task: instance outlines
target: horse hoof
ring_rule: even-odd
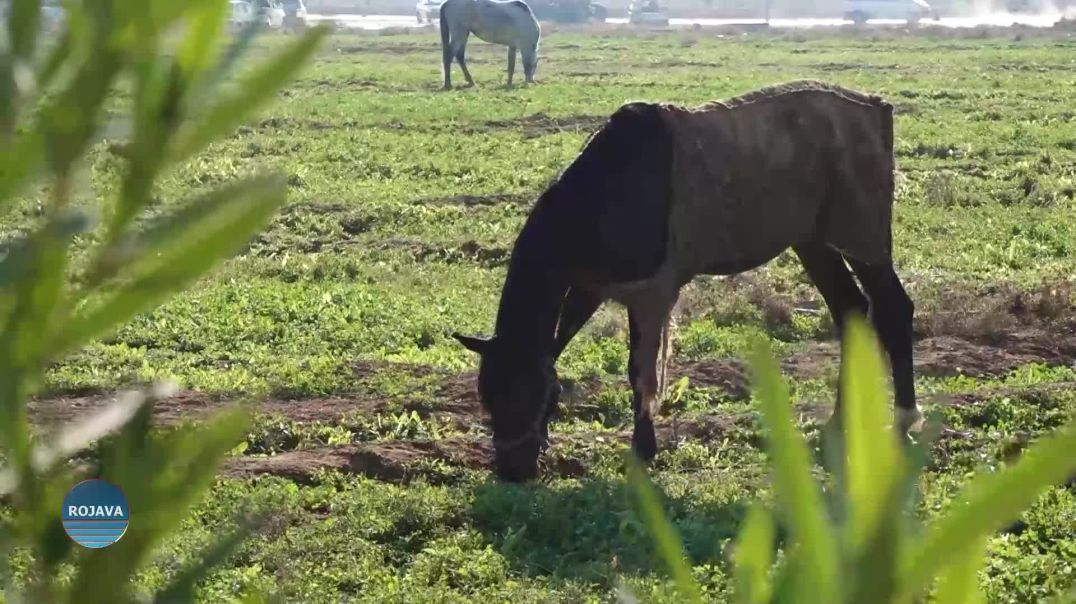
[[[444,85],[439,89],[442,91],[448,91],[452,90],[452,86],[450,85]]]
[[[908,434],[922,431],[924,422],[924,417],[919,409],[916,407],[911,409],[898,408],[896,411],[896,427],[901,435],[908,435]]]

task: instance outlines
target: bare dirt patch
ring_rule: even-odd
[[[1068,332],[1059,333],[1036,329],[1021,329],[990,334],[989,342],[978,342],[952,336],[939,336],[924,339],[916,342],[914,363],[917,374],[933,377],[964,375],[972,377],[1002,376],[1021,366],[1033,363],[1041,363],[1052,366],[1065,366],[1076,363],[1076,333]],[[815,378],[826,375],[834,375],[839,364],[840,348],[836,341],[814,344],[807,350],[788,356],[782,363],[782,370],[789,375],[799,378]]]
[[[279,416],[300,422],[338,422],[347,415],[374,416],[380,413],[416,412],[424,419],[435,416],[465,430],[481,425],[484,417],[475,387],[476,380],[474,372],[446,373],[427,367],[377,362],[365,362],[354,365],[355,374],[361,378],[388,372],[432,378],[435,385],[430,392],[410,398],[391,400],[375,392],[358,393],[322,398],[299,399],[271,398],[249,402],[192,391],[185,391],[154,403],[154,419],[164,425],[201,420],[233,403],[248,404],[255,413]],[[990,334],[990,342],[977,342],[952,336],[930,337],[916,343],[915,366],[918,374],[935,377],[962,375],[973,377],[1002,376],[1021,366],[1039,362],[1053,367],[1076,364],[1076,331],[1050,331],[1028,328]],[[686,375],[693,386],[721,388],[734,398],[745,399],[750,396],[750,380],[747,365],[739,359],[718,359],[677,364],[672,367],[671,376],[675,379]],[[41,427],[61,424],[100,409],[114,401],[116,395],[97,394],[82,396],[56,396],[30,402],[29,410],[32,420]],[[838,342],[818,342],[784,358],[781,363],[784,374],[800,379],[835,377],[840,359],[840,348]],[[597,379],[570,384],[564,400],[583,397],[601,386]]]
[[[442,463],[455,468],[483,470],[489,467],[493,449],[487,437],[456,437],[425,441],[390,441],[290,451],[270,457],[235,457],[226,461],[223,472],[227,477],[246,478],[267,474],[284,477],[300,483],[311,483],[322,472],[332,471],[363,476],[391,482],[402,482],[428,474],[432,465]],[[569,453],[574,447],[586,447],[603,442],[630,443],[630,431],[551,436],[552,453],[543,457],[543,474],[564,477],[579,477],[588,473],[585,462]],[[733,418],[726,416],[708,416],[681,420],[665,420],[656,427],[661,448],[673,447],[683,440],[713,440],[732,429],[735,423]]]
[[[537,193],[497,193],[485,195],[460,195],[444,197],[417,199],[414,203],[429,205],[458,205],[468,207],[479,207],[505,205],[530,205],[537,197]]]
[[[605,123],[609,116],[576,115],[572,116],[552,117],[542,113],[538,113],[520,118],[503,120],[489,120],[472,126],[469,131],[476,132],[511,129],[521,129],[524,138],[535,138],[550,134],[566,132],[572,133],[583,132],[589,133]]]
[[[379,246],[383,249],[394,249],[406,251],[418,262],[437,261],[450,264],[461,263],[472,263],[487,268],[503,266],[507,263],[510,256],[510,250],[504,247],[496,246],[486,246],[473,240],[466,241],[458,245],[437,245],[416,239],[395,237],[380,242]]]
[[[368,53],[402,55],[421,53],[421,54],[436,53],[435,56],[439,56],[439,48],[437,44],[428,43],[422,44],[415,44],[399,43],[387,44],[380,40],[376,42],[362,43],[338,47],[335,52],[343,55],[354,54],[364,54]]]
[[[232,405],[245,405],[255,414],[277,416],[304,423],[322,422],[335,423],[348,416],[375,416],[380,413],[417,412],[424,420],[435,415],[450,424],[466,428],[480,423],[482,414],[475,385],[475,373],[449,374],[429,367],[381,362],[360,362],[353,365],[353,370],[359,379],[385,372],[416,376],[434,376],[437,384],[430,396],[416,396],[412,399],[394,400],[370,391],[329,397],[296,399],[283,397],[252,400],[185,390],[152,403],[154,421],[161,425],[172,425],[182,422],[203,420]],[[94,394],[90,395],[55,396],[30,401],[28,414],[36,425],[47,427],[64,424],[102,409],[115,401],[118,394]]]

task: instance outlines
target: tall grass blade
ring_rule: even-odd
[[[628,483],[636,494],[643,516],[644,521],[657,547],[658,553],[668,566],[676,586],[685,602],[701,604],[701,592],[691,573],[691,569],[685,557],[681,543],[675,529],[665,515],[657,492],[647,476],[644,468],[634,455],[629,454],[626,459]]]
[[[844,521],[845,558],[853,561],[847,580],[850,601],[883,601],[896,590],[895,564],[898,559],[899,536],[903,521],[902,516],[905,461],[895,432],[888,428],[887,411],[889,398],[885,380],[882,350],[866,322],[860,316],[850,316],[844,328],[842,384],[843,391],[844,439],[846,456],[844,477],[846,517]]]
[[[978,571],[982,566],[985,558],[986,548],[986,538],[980,538],[965,547],[964,551],[955,555],[953,560],[941,575],[934,601],[938,604],[981,604],[986,601],[978,587]]]
[[[172,580],[168,587],[158,593],[154,600],[154,604],[183,604],[195,601],[195,591],[198,582],[202,580],[213,568],[225,562],[251,533],[254,527],[252,522],[248,519],[241,519],[236,523],[238,528],[216,542],[200,555],[195,562],[184,569]]]
[[[767,604],[773,595],[769,577],[770,569],[773,564],[773,552],[776,535],[776,528],[770,512],[757,505],[751,507],[738,536],[735,551],[735,585],[738,602],[745,604]]]
[[[967,544],[990,534],[1019,516],[1022,511],[1033,504],[1045,489],[1066,480],[1076,468],[1076,422],[1072,422],[1031,446],[1014,466],[1001,472],[977,477],[957,499],[949,513],[935,522],[928,530],[922,542],[909,556],[910,563],[903,583],[906,597],[911,597],[924,591],[938,570],[946,567],[951,561],[952,551],[963,551]]]
[[[803,566],[796,576],[798,583],[794,591],[806,602],[820,602],[828,604],[839,600],[837,585],[838,553],[836,539],[827,517],[822,495],[811,474],[810,454],[805,442],[794,426],[787,389],[780,376],[777,365],[764,341],[759,341],[753,353],[752,366],[756,393],[761,406],[764,424],[769,433],[768,450],[779,509],[789,528],[793,542],[795,563]]]

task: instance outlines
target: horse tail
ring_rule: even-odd
[[[451,59],[450,50],[450,29],[447,20],[447,14],[448,2],[442,4],[439,10],[439,23],[443,53],[443,62],[446,70],[449,69]]]

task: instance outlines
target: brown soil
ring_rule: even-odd
[[[248,402],[257,413],[277,415],[301,422],[336,422],[346,415],[374,415],[387,412],[415,411],[424,417],[439,416],[461,426],[477,426],[482,415],[476,391],[474,372],[449,374],[426,367],[364,361],[355,365],[354,370],[359,378],[388,370],[420,376],[436,376],[438,385],[431,398],[401,402],[390,401],[372,394],[357,394],[299,400],[274,398]],[[931,337],[918,342],[915,349],[917,374],[938,377],[963,374],[974,377],[1003,375],[1018,367],[1032,363],[1060,366],[1076,364],[1076,333],[1023,329],[993,335],[991,343],[978,343],[950,336]],[[721,388],[735,398],[747,399],[750,392],[750,376],[745,362],[733,359],[679,363],[671,368],[672,379],[687,376],[693,386]],[[226,406],[239,401],[192,391],[184,391],[154,404],[154,418],[165,424],[202,419]],[[31,402],[29,408],[32,419],[41,426],[63,423],[107,405],[115,398],[111,395],[57,396]],[[839,361],[839,345],[835,342],[812,343],[808,349],[791,355],[781,362],[783,373],[798,378],[835,377]],[[583,394],[597,387],[595,380],[573,386]]]
[[[322,470],[337,470],[395,482],[432,473],[429,464],[439,462],[457,469],[482,469],[488,467],[490,451],[488,438],[477,434],[426,441],[381,441],[343,446],[290,450],[271,457],[244,456],[228,459],[224,474],[237,477],[271,474],[309,482]],[[247,402],[258,413],[284,417],[294,421],[336,423],[348,417],[415,411],[424,418],[433,417],[466,433],[485,423],[476,392],[474,372],[450,374],[427,367],[365,362],[353,367],[359,379],[388,371],[430,379],[435,386],[415,395],[414,400],[390,400],[371,392],[323,398],[298,400],[275,398]],[[1076,335],[1073,331],[1024,328],[993,333],[986,342],[945,335],[920,340],[916,347],[916,368],[921,375],[942,376],[961,374],[973,376],[1001,375],[1025,364],[1069,365],[1076,362]],[[729,359],[683,363],[672,368],[673,380],[687,375],[693,385],[719,388],[740,399],[749,397],[749,373],[743,361]],[[547,457],[545,475],[580,476],[589,470],[577,455],[599,442],[629,442],[629,432],[611,432],[553,435],[554,448]],[[726,415],[688,418],[662,418],[658,426],[659,439],[665,448],[682,440],[712,440],[730,432],[740,418]],[[186,390],[154,404],[155,419],[162,424],[201,420],[236,401]],[[30,415],[37,425],[48,428],[106,406],[115,397],[106,395],[52,397],[31,402]],[[784,359],[781,365],[786,374],[799,378],[836,377],[840,348],[835,342],[811,343],[808,348]],[[571,384],[564,402],[569,405],[601,386],[597,379]],[[933,404],[973,405],[984,399],[979,395],[932,397]],[[826,405],[807,406],[800,410],[823,420],[829,411]]]
[[[450,264],[463,262],[472,263],[488,268],[498,267],[506,264],[510,256],[510,250],[506,248],[497,246],[485,246],[473,240],[466,241],[460,244],[452,246],[438,246],[417,239],[397,237],[381,241],[378,245],[384,249],[399,249],[410,253],[418,262],[438,261]]]
[[[500,193],[487,195],[462,195],[446,197],[419,199],[415,203],[431,205],[460,205],[469,207],[478,206],[513,205],[529,205],[537,198],[537,194],[521,194]]]
[[[475,132],[509,129],[521,129],[525,138],[535,138],[554,133],[567,132],[575,133],[580,132],[589,133],[605,123],[609,116],[601,116],[579,115],[559,117],[551,117],[542,112],[516,119],[504,120],[488,120],[472,128]]]
[[[395,482],[404,481],[425,473],[424,466],[432,462],[443,462],[455,468],[481,470],[489,467],[492,451],[489,439],[481,437],[455,437],[429,441],[389,441],[289,451],[270,457],[234,457],[225,462],[224,474],[231,477],[243,478],[266,474],[285,477],[297,482],[307,483],[313,481],[320,472],[335,471]],[[656,428],[661,448],[671,447],[684,440],[714,440],[732,428],[735,420],[727,416],[709,416],[687,420],[661,422]],[[630,432],[607,432],[582,435],[551,435],[552,450],[562,450],[571,446],[588,447],[599,441],[630,443]],[[579,477],[588,471],[579,459],[548,454],[543,460],[545,476]]]

